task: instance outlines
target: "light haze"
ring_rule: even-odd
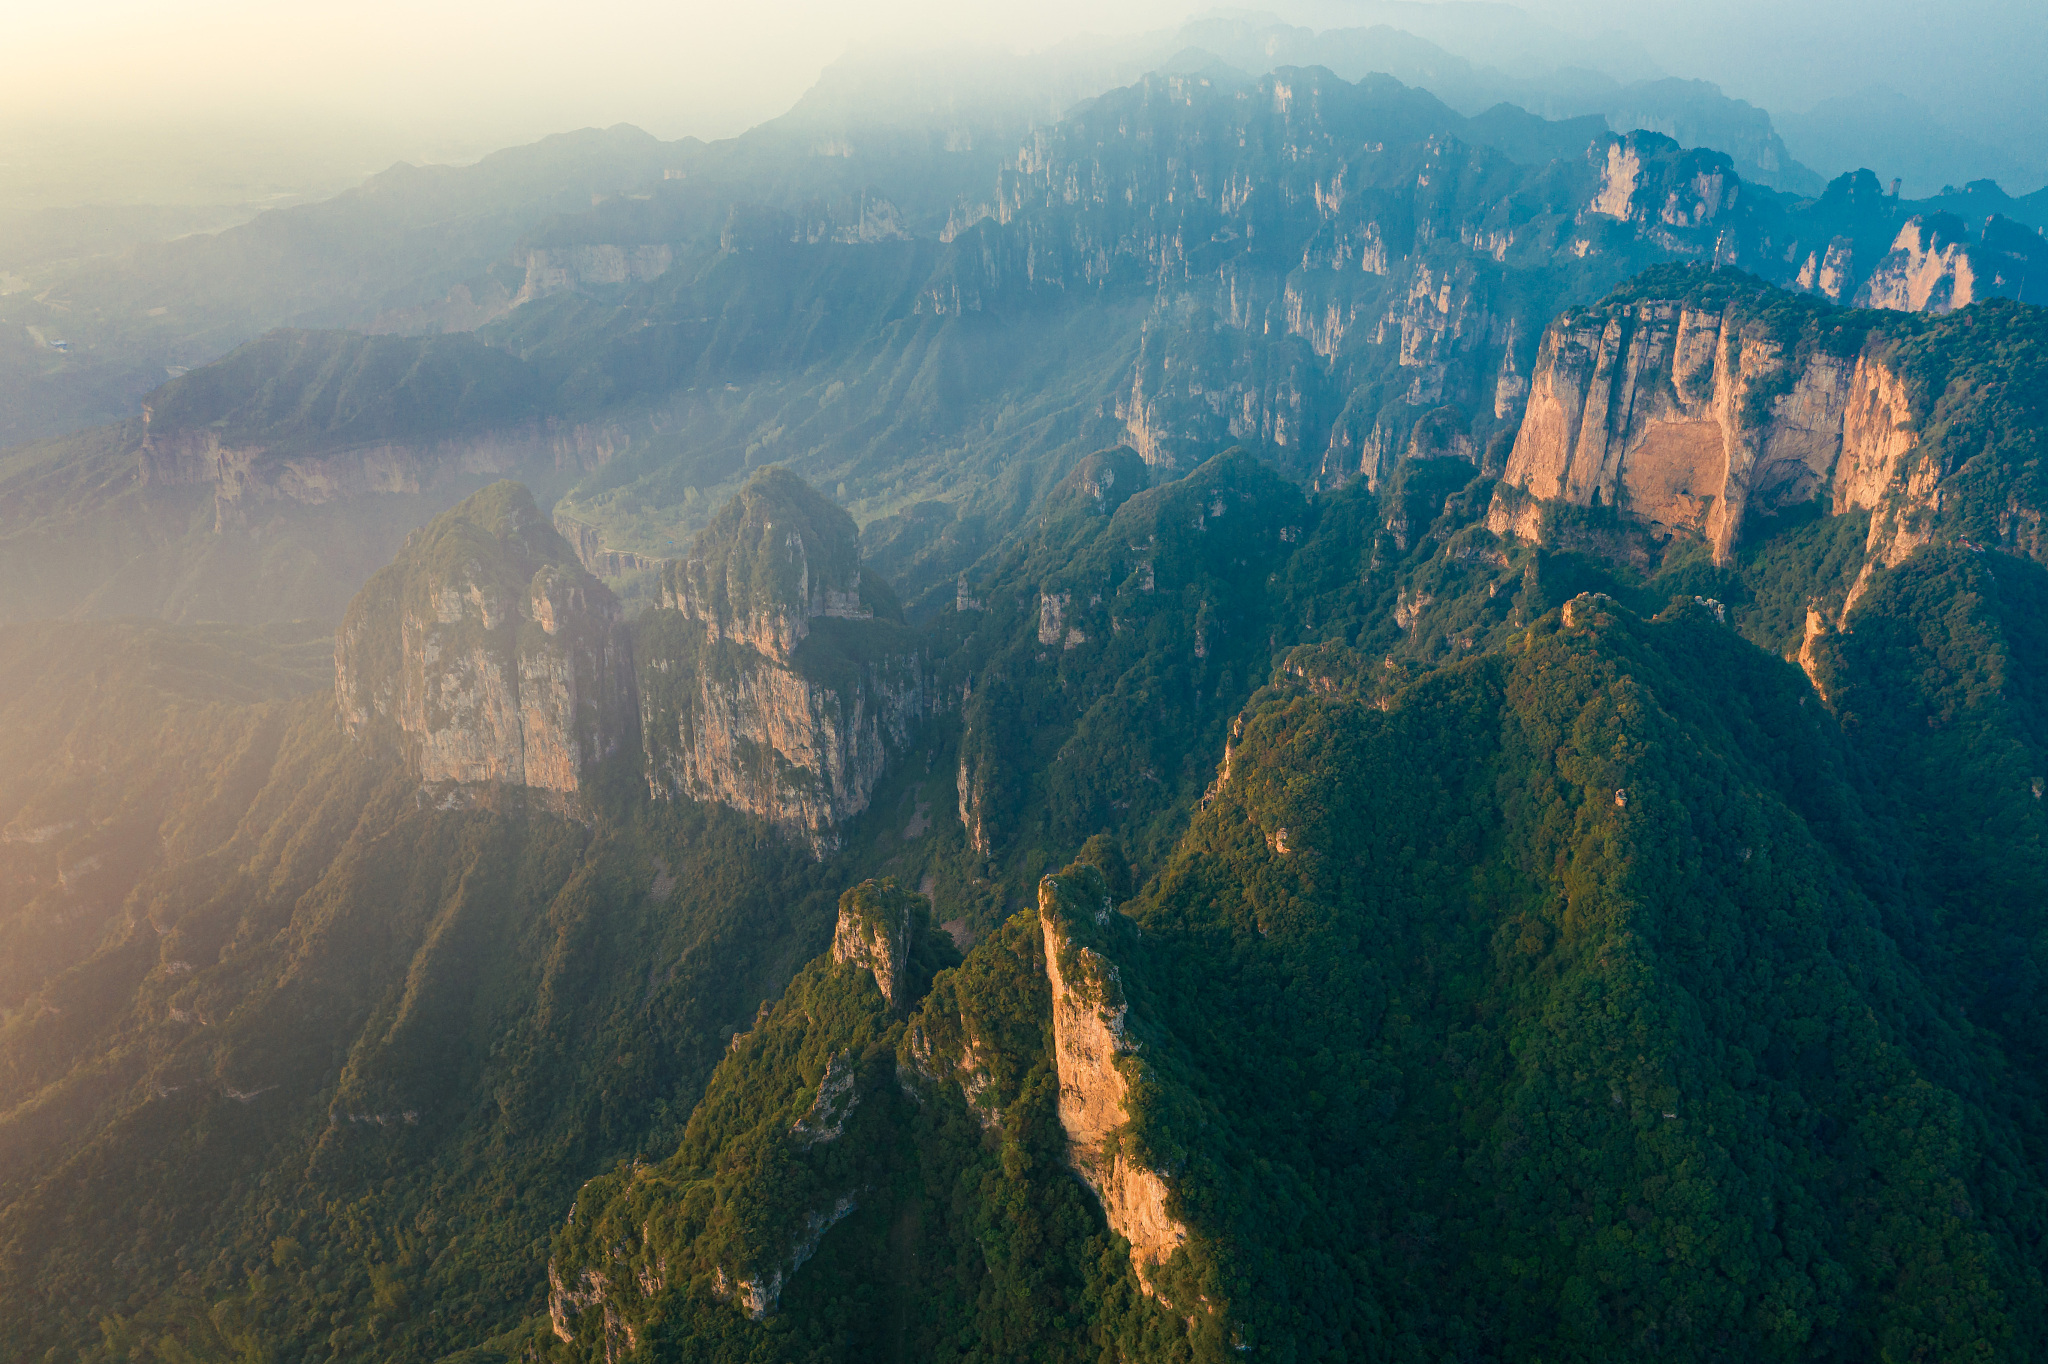
[[[1047,0],[1029,5],[902,0],[858,6],[801,0],[730,4],[533,0],[314,0],[286,5],[238,0],[81,0],[37,6],[14,0],[0,60],[0,194],[21,195],[24,169],[39,158],[81,168],[88,159],[59,152],[65,138],[96,128],[111,138],[230,138],[306,149],[319,165],[272,195],[309,193],[396,159],[457,160],[568,128],[630,122],[663,137],[726,137],[787,109],[829,64],[850,50],[990,43],[1034,51],[1080,36],[1168,30],[1197,11],[1171,0]],[[1822,101],[1872,97],[1910,101],[1962,138],[1997,148],[2008,175],[2042,171],[2048,134],[2048,20],[2041,0],[1983,0],[1934,6],[1917,0],[1722,0],[1714,5],[1676,6],[1629,0],[1526,0],[1519,10],[1506,4],[1307,1],[1258,7],[1317,29],[1382,23],[1410,30],[1482,65],[1583,64],[1627,81],[1655,74],[1712,80],[1796,132],[1798,114]],[[130,169],[110,171],[87,197],[120,199]],[[1551,41],[1531,42],[1532,21],[1549,27]]]

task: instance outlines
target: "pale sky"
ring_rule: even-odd
[[[883,0],[863,5],[801,0],[659,3],[639,0],[0,0],[0,121],[258,118],[305,114],[397,126],[497,146],[572,127],[633,122],[661,136],[727,136],[787,108],[825,65],[855,44],[991,41],[1032,49],[1084,31],[1115,34],[1167,27],[1208,6],[1183,0]],[[1731,93],[1783,112],[1869,84],[1888,84],[1920,99],[1946,118],[2025,134],[2048,129],[2048,0],[1721,0],[1689,4],[1644,0],[1521,0],[1521,8],[1574,32],[1626,30],[1669,74],[1713,79]],[[1374,0],[1274,0],[1253,6],[1322,28],[1381,18],[1387,6]]]
[[[1082,31],[1136,31],[1173,25],[1190,9],[1185,0],[1034,0],[1027,4],[980,5],[951,0],[895,0],[873,5],[777,0],[760,3],[648,3],[642,0],[154,0],[0,0],[0,13],[10,13],[0,47],[0,117],[182,116],[203,118],[266,109],[379,121],[438,120],[505,128],[507,141],[572,127],[632,122],[662,136],[728,136],[786,109],[850,44],[995,41],[1031,49]]]

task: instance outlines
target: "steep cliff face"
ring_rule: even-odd
[[[464,335],[423,337],[371,336],[340,332],[275,331],[218,362],[165,383],[144,402],[139,474],[146,485],[212,484],[217,530],[249,526],[269,505],[319,505],[377,494],[431,492],[479,475],[573,474],[600,468],[630,442],[618,427],[551,418],[537,410],[538,379],[521,359]]]
[[[957,812],[970,849],[977,854],[987,854],[992,848],[989,825],[992,800],[993,764],[988,761],[991,746],[984,727],[976,727],[970,704],[973,695],[970,690],[963,695],[963,710],[966,711],[956,773]]]
[[[880,991],[892,1009],[901,1009],[907,1002],[905,973],[908,963],[916,897],[889,882],[867,881],[842,894],[832,951],[835,963],[851,964],[871,972]]]
[[[1522,422],[1488,521],[1495,533],[1532,533],[1534,503],[1613,508],[1659,535],[1686,532],[1704,536],[1725,561],[1748,519],[1819,499],[1832,512],[1874,507],[1898,479],[1913,442],[1903,386],[1886,361],[1882,336],[1779,301],[1770,312],[1754,296],[1710,293],[1705,295],[1639,298],[1561,317],[1544,337]]]
[[[861,582],[856,529],[847,514],[780,469],[758,474],[698,537],[688,560],[665,569],[662,606],[641,625],[640,679],[649,784],[656,795],[719,802],[764,819],[823,854],[838,846],[837,825],[865,809],[890,753],[906,744],[927,710],[926,668],[885,588]]]
[[[946,308],[992,309],[1007,295],[1105,290],[1142,280],[1154,297],[1129,370],[1109,399],[1126,441],[1152,466],[1179,469],[1232,442],[1259,446],[1330,488],[1359,476],[1376,483],[1415,410],[1457,405],[1484,446],[1489,422],[1510,422],[1528,388],[1528,356],[1509,345],[1516,332],[1533,342],[1559,306],[1655,262],[1677,259],[1732,266],[1842,302],[1867,287],[1876,306],[1921,310],[1985,292],[1987,272],[1950,250],[1937,264],[1882,262],[1910,212],[1866,175],[1842,177],[1825,195],[1799,202],[1744,182],[1728,154],[1643,130],[1515,155],[1499,150],[1499,126],[1459,115],[1380,76],[1349,84],[1311,68],[1235,83],[1220,73],[1156,74],[1035,133],[1004,172],[975,226],[955,233],[939,274]],[[1893,287],[1885,282],[1900,272],[1975,270],[1976,285]],[[2026,270],[2005,269],[1998,291],[2020,290]]]
[[[823,854],[839,846],[836,826],[865,809],[891,751],[905,746],[926,709],[923,661],[906,640],[888,641],[903,651],[843,664],[825,681],[746,649],[651,621],[644,629],[641,679],[650,786],[656,795],[717,802],[764,819]]]
[[[240,443],[216,428],[159,432],[147,405],[140,463],[143,482],[157,485],[212,484],[215,532],[247,528],[274,504],[320,505],[378,494],[422,494],[481,475],[533,476],[545,473],[581,473],[601,468],[630,442],[623,432],[609,425],[535,420],[508,428],[440,438],[407,438],[339,448],[279,449],[259,441]]]
[[[590,764],[614,754],[630,741],[634,711],[629,647],[611,593],[582,569],[571,549],[542,517],[526,489],[509,482],[491,485],[416,533],[398,559],[371,579],[353,601],[335,640],[336,699],[343,725],[357,737],[385,728],[401,737],[416,776],[424,783],[532,787],[563,797],[580,791]]]
[[[1118,967],[1105,953],[1113,912],[1102,878],[1072,871],[1040,880],[1039,913],[1051,999],[1055,1058],[1059,1080],[1058,1118],[1067,1138],[1070,1164],[1099,1198],[1110,1226],[1129,1241],[1133,1266],[1148,1292],[1156,1292],[1153,1272],[1187,1241],[1188,1229],[1169,1209],[1170,1190],[1162,1173],[1146,1166],[1128,1142],[1133,1082],[1143,1065],[1127,1032],[1128,1007]]]

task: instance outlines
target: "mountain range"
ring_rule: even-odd
[[[1219,19],[1206,42],[1074,99],[1019,76],[934,123],[926,84],[874,93],[843,71],[785,118],[723,145],[580,133],[451,172],[409,171],[76,281],[73,318],[212,308],[117,343],[226,349],[147,391],[140,414],[0,451],[0,1358],[11,1361],[1158,1359],[2039,1359],[2048,1336],[2047,1052],[2048,540],[2048,334],[2039,205],[1986,186],[1912,202],[1860,170],[1805,189],[1763,183],[1763,140],[1723,150],[1304,64],[1250,74],[1228,43],[1311,41]]]
[[[437,506],[501,473],[531,481],[584,548],[647,567],[675,553],[757,464],[783,462],[869,520],[906,516],[939,579],[987,552],[1082,453],[1123,441],[1158,468],[1241,441],[1328,485],[1373,469],[1429,415],[1429,438],[1485,448],[1513,415],[1548,318],[1661,260],[1707,260],[1840,302],[1919,310],[2039,293],[2043,248],[2028,206],[1988,189],[1963,202],[1903,203],[1861,172],[1806,201],[1746,183],[1725,156],[1641,131],[1622,137],[1499,107],[1471,119],[1383,76],[1353,84],[1316,69],[1249,79],[1215,71],[1149,76],[1036,133],[1016,153],[934,148],[930,134],[880,129],[857,156],[821,100],[729,146],[697,149],[644,197],[622,196],[536,232],[520,273],[453,284],[436,315],[482,325],[428,336],[276,332],[148,394],[139,418],[27,447],[9,459],[0,562],[32,588],[6,608],[13,615],[139,611],[173,618],[335,618],[352,588]],[[541,147],[588,178],[661,163],[674,149],[620,131]],[[385,261],[312,251],[335,281],[383,277],[420,239],[372,234]],[[432,204],[473,180],[463,171],[397,195]],[[443,261],[454,218],[436,217],[430,231]],[[240,595],[258,572],[268,578],[260,603]]]

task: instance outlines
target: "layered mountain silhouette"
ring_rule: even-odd
[[[1730,157],[1643,131],[1621,136],[1500,106],[1469,120],[1429,94],[1376,75],[1351,84],[1319,68],[1287,68],[1256,79],[1213,71],[1150,75],[972,159],[980,180],[917,178],[964,155],[880,138],[871,180],[782,178],[781,165],[841,164],[787,127],[696,152],[685,177],[550,223],[523,252],[520,282],[473,334],[369,337],[335,332],[275,332],[150,393],[140,419],[27,450],[7,477],[0,559],[28,588],[6,607],[13,615],[148,613],[175,619],[336,617],[352,589],[415,525],[496,476],[519,476],[552,502],[585,555],[634,598],[659,595],[647,568],[680,552],[754,466],[780,461],[846,502],[862,522],[910,511],[936,579],[969,567],[1089,450],[1126,442],[1151,466],[1178,470],[1235,443],[1330,487],[1431,444],[1488,453],[1518,419],[1539,340],[1554,315],[1663,260],[1729,265],[1828,301],[1919,312],[2039,292],[2048,250],[2012,203],[1902,203],[1862,171],[1802,200],[1744,181]],[[297,585],[250,594],[256,571]]]

